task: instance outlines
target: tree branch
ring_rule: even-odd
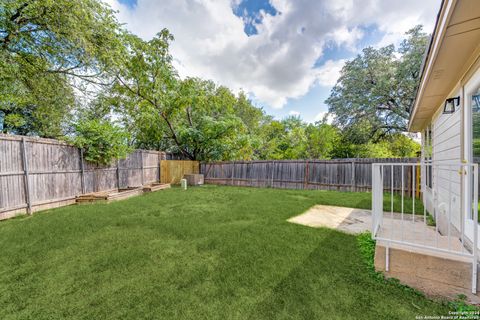
[[[192,160],[196,160],[195,159],[194,155],[193,155],[183,148],[173,127],[173,126],[168,118],[165,113],[159,110],[159,115],[164,119],[167,124],[172,136],[171,137],[174,141],[177,146],[182,153],[182,154],[186,156]],[[128,84],[123,81],[123,79],[117,75],[116,77],[121,84],[129,91],[133,94],[143,99],[149,103],[153,106],[158,110],[160,108],[155,102],[148,98],[140,94],[140,92],[138,87],[137,85],[137,90],[132,89]]]
[[[190,127],[194,128],[193,127],[193,122],[192,122],[190,106],[189,106],[186,108],[188,121],[190,125]]]

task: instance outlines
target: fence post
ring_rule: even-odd
[[[234,184],[234,179],[235,165],[235,161],[233,161],[232,163],[232,167],[231,182],[232,187]]]
[[[143,155],[143,150],[140,150],[140,156],[141,164],[140,168],[141,172],[141,184],[143,187],[144,183],[144,172]]]
[[[158,165],[158,181],[160,184],[161,176],[161,154],[160,151],[157,155]]]
[[[163,152],[160,152],[160,183],[170,183],[170,182],[166,180],[166,176],[165,175],[167,171],[165,167],[166,166],[167,154],[167,153]],[[163,173],[163,177],[162,175]]]
[[[120,172],[119,165],[119,159],[117,159],[116,164],[116,173],[117,185],[117,189],[120,189],[120,174],[119,170]]]
[[[272,161],[271,174],[271,186],[273,189],[274,185],[274,173],[275,161]]]
[[[351,192],[354,192],[355,190],[355,161],[352,161],[351,164]]]
[[[203,165],[204,171],[203,169],[204,173],[203,172],[205,179],[208,179],[208,176],[209,172],[213,165],[209,163],[204,162]],[[207,163],[208,165],[208,170],[207,167]]]
[[[80,171],[81,177],[81,184],[82,194],[84,194],[86,193],[85,186],[84,168],[83,151],[83,149],[81,148],[79,148],[80,158],[80,167],[81,173]]]
[[[22,138],[22,160],[23,162],[24,180],[25,200],[27,205],[27,214],[31,215],[32,211],[31,196],[30,191],[29,174],[28,165],[28,161],[26,149],[26,142],[25,138]]]
[[[304,181],[304,189],[307,189],[308,187],[308,183],[309,167],[309,161],[307,160],[305,164]]]
[[[92,170],[92,178],[93,184],[92,188],[94,192],[97,192],[98,190],[98,180],[97,173],[98,165],[95,165]]]

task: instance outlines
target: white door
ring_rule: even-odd
[[[470,163],[478,163],[480,159],[480,69],[464,87],[463,94],[461,98],[463,101],[462,106],[464,110],[464,116],[463,120],[465,137],[464,152],[465,159]],[[463,204],[464,206],[464,223],[466,236],[471,240],[473,239],[473,232],[474,228],[478,228],[478,222],[474,220],[473,204],[474,194],[473,168],[466,168],[464,175],[464,188],[463,192],[464,198]]]

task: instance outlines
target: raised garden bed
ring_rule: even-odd
[[[76,203],[85,203],[101,201],[107,201],[107,202],[125,199],[133,196],[141,194],[143,192],[142,188],[136,187],[126,188],[117,189],[109,191],[104,191],[92,193],[87,194],[76,197]]]
[[[143,192],[152,192],[164,189],[170,188],[171,186],[170,184],[158,183],[154,183],[144,186],[143,187]]]

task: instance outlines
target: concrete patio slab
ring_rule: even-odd
[[[425,223],[423,215],[416,215],[414,220],[412,214],[404,214],[402,219],[401,213],[395,213],[385,212],[383,216],[383,223],[378,232],[378,237],[400,241],[404,241],[424,246],[428,246],[456,252],[465,252],[466,248],[461,241],[453,236],[449,237],[438,232],[435,227],[429,226]],[[321,205],[315,205],[302,214],[288,219],[289,222],[303,225],[311,227],[325,227],[335,229],[352,234],[356,234],[371,230],[371,210]],[[402,250],[402,245],[389,244],[394,247],[397,246]],[[422,249],[416,248],[416,252],[422,252]],[[383,244],[381,240],[379,244]]]
[[[344,232],[356,234],[371,230],[371,214],[370,210],[357,209],[351,208],[331,206],[321,205],[315,205],[304,213],[300,215],[288,219],[289,222],[303,225],[311,227],[325,227],[339,230]]]

